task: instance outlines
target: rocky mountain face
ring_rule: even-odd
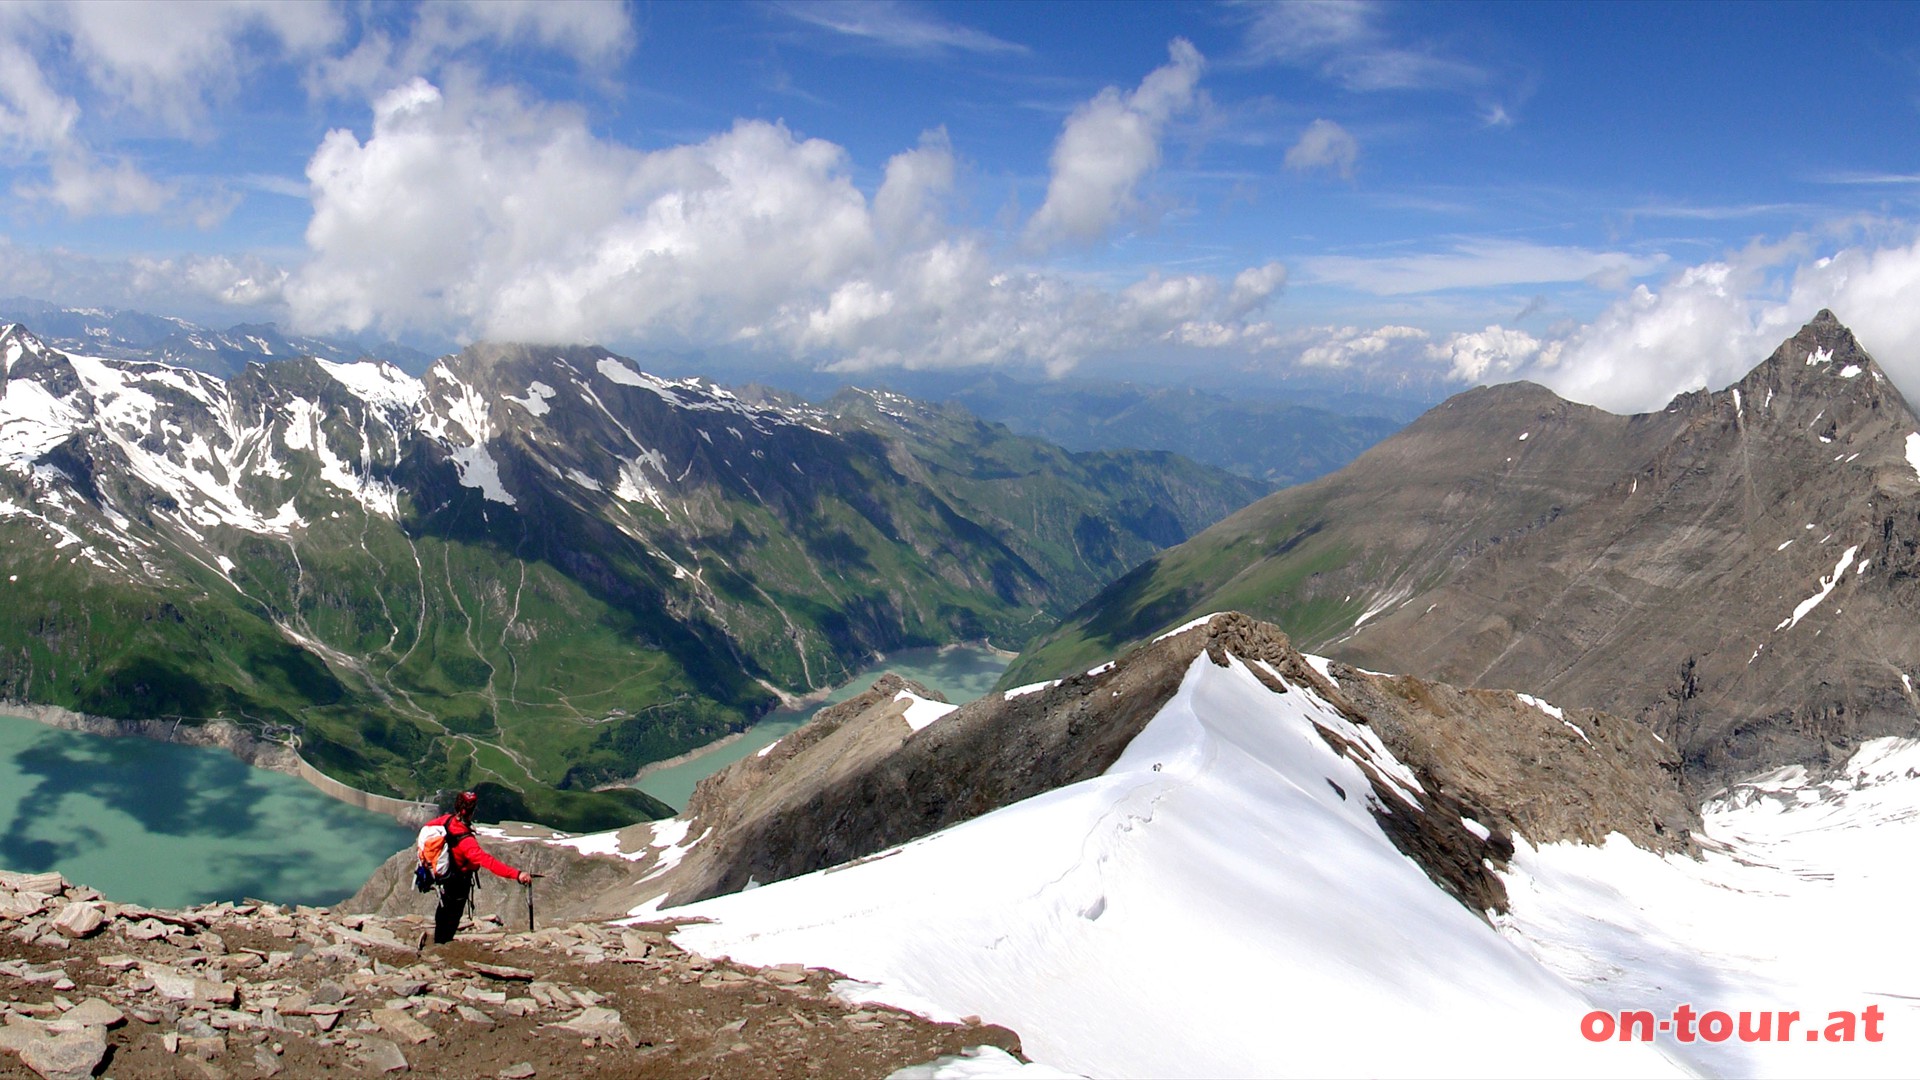
[[[15,325],[0,337],[0,697],[118,718],[232,719],[287,741],[324,772],[371,791],[408,797],[480,784],[504,817],[583,826],[665,811],[641,794],[591,789],[747,724],[781,697],[832,685],[877,651],[971,639],[1014,645],[1160,547],[1180,540],[1258,493],[1252,482],[1160,454],[1068,454],[964,415],[884,394],[855,394],[826,406],[745,400],[711,383],[656,379],[606,350],[474,346],[413,378],[392,365],[307,358],[249,367],[229,381],[169,365],[63,354]]]
[[[1705,794],[1739,775],[1788,762],[1833,763],[1866,737],[1914,732],[1920,615],[1914,563],[1920,544],[1920,420],[1849,331],[1824,310],[1732,388],[1682,395],[1661,412],[1623,418],[1563,401],[1536,385],[1478,388],[1452,399],[1331,478],[1267,498],[1117,582],[1014,665],[1010,680],[1058,671],[1203,610],[1233,605],[1276,620],[1310,645],[1357,664],[1403,670],[1464,686],[1509,687],[1639,721],[1682,750],[1690,793]]]
[[[1013,1032],[977,1024],[935,1024],[894,1008],[851,1005],[833,994],[833,973],[793,966],[762,969],[710,960],[677,947],[660,928],[567,924],[481,919],[452,945],[421,949],[431,921],[416,914],[390,919],[249,901],[164,911],[114,903],[57,875],[0,873],[0,1074],[81,1080],[99,1073],[130,1077],[315,1077],[334,1073],[498,1077],[780,1077],[816,1070],[826,1075],[875,1075],[982,1046],[999,1055],[1020,1049]]]
[[[958,709],[891,675],[864,694],[827,710],[764,751],[702,781],[686,811],[675,821],[636,826],[594,842],[496,832],[491,839],[513,858],[538,855],[594,877],[575,890],[569,917],[612,917],[679,905],[869,858],[935,831],[1104,773],[1174,694],[1195,662],[1248,664],[1274,694],[1313,694],[1364,733],[1360,743],[1326,726],[1318,734],[1372,777],[1372,790],[1341,793],[1370,807],[1395,843],[1441,886],[1476,912],[1505,908],[1505,893],[1494,871],[1505,866],[1516,831],[1536,844],[1564,840],[1597,843],[1614,831],[1653,851],[1688,851],[1697,818],[1679,792],[1678,755],[1641,726],[1590,710],[1562,709],[1505,691],[1464,690],[1415,678],[1380,675],[1301,656],[1276,627],[1230,612],[1138,648],[1115,661],[1060,681],[987,696]],[[343,909],[397,916],[418,906],[407,890],[411,854],[402,852]],[[1380,763],[1391,757],[1412,771],[1409,778]]]

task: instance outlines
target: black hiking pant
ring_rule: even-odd
[[[444,944],[453,941],[468,903],[473,884],[473,873],[455,870],[439,888],[439,900],[435,915],[434,944]]]

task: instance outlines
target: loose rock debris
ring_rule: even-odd
[[[789,964],[761,970],[687,953],[670,940],[671,922],[631,928],[589,923],[516,934],[489,920],[448,946],[428,946],[429,924],[418,916],[337,915],[326,909],[248,901],[169,911],[112,902],[55,874],[0,873],[0,1078],[155,1080],[424,1074],[531,1080],[536,1077],[874,1077],[983,1044],[1018,1052],[1018,1036],[992,1026],[936,1024],[902,1011],[845,1002],[831,990],[839,973]]]

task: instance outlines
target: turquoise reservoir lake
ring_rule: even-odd
[[[296,777],[251,767],[221,750],[58,730],[29,720],[0,714],[0,869],[27,872],[57,871],[118,901],[168,908],[250,897],[282,903],[333,904],[353,894],[386,858],[410,845],[413,833],[392,819],[332,800]],[[904,650],[862,671],[817,706],[773,713],[741,737],[645,777],[636,785],[679,809],[698,780],[776,741],[826,706],[864,692],[886,670],[920,682],[961,703],[989,690],[1009,661],[981,647]]]
[[[413,833],[390,818],[333,801],[296,777],[250,767],[221,750],[177,745],[138,738],[110,738],[54,729],[26,719],[0,715],[0,868],[24,872],[58,871],[116,901],[170,907],[250,897],[282,903],[331,904],[352,895],[384,859],[410,845]]]
[[[864,669],[822,701],[802,709],[775,711],[735,740],[699,753],[685,762],[646,773],[632,785],[678,809],[683,809],[698,781],[766,747],[796,729],[822,709],[866,691],[879,676],[889,671],[933,689],[955,704],[968,702],[989,690],[1009,665],[1011,659],[975,645],[902,650]]]

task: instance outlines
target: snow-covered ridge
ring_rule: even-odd
[[[947,1018],[971,1014],[1015,1028],[1034,1059],[1086,1075],[1226,1076],[1292,1074],[1612,1075],[1672,1071],[1645,1047],[1587,1044],[1577,1026],[1588,1005],[1565,982],[1511,947],[1399,852],[1374,815],[1375,775],[1412,772],[1311,688],[1250,666],[1233,656],[1223,668],[1203,654],[1190,663],[1177,691],[1104,775],[1042,794],[854,864],[675,909],[674,913],[714,919],[679,931],[686,944],[745,960],[830,965],[869,985],[871,997]],[[1498,1043],[1457,1037],[1499,1016]],[[1367,1019],[1391,1025],[1393,1038],[1367,1038]],[[1388,813],[1417,812],[1392,795]]]
[[[682,409],[733,414],[749,422],[759,430],[766,431],[764,424],[805,424],[823,417],[824,413],[813,407],[788,408],[749,405],[729,390],[698,378],[670,380],[635,369],[619,357],[608,355],[597,361],[595,370],[610,382],[647,391]]]

